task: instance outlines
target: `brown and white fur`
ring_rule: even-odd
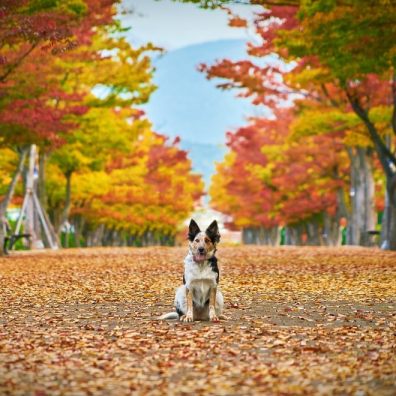
[[[184,262],[184,266],[183,285],[177,289],[174,302],[176,311],[162,316],[159,319],[179,319],[185,322],[191,322],[195,320],[205,320],[218,321],[222,314],[223,308],[223,296],[218,286],[219,280],[219,270],[217,264],[217,259],[215,256],[217,243],[220,241],[220,236],[217,222],[213,221],[205,231],[201,231],[195,220],[190,221],[188,237],[189,243],[189,250]]]

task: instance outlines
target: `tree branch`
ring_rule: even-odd
[[[5,82],[6,78],[18,67],[19,67],[25,58],[36,48],[39,43],[39,41],[35,41],[28,51],[25,52],[20,58],[7,68],[3,75],[0,75],[0,83],[1,83]]]
[[[338,103],[335,99],[331,97],[324,83],[322,83],[321,86],[322,91],[324,95],[330,102],[333,107],[338,108],[340,107],[340,103]]]
[[[378,154],[381,164],[388,178],[391,179],[396,173],[396,158],[386,145],[381,137],[378,132],[375,126],[369,118],[368,113],[361,105],[358,99],[354,97],[346,89],[346,94],[349,101],[353,109],[358,116],[364,123],[373,142],[376,150]]]
[[[22,148],[19,154],[19,158],[17,166],[11,182],[3,199],[0,203],[0,217],[5,214],[8,206],[14,194],[15,188],[17,184],[18,180],[19,177],[22,172],[25,160],[29,149],[28,147],[23,147],[25,148]]]

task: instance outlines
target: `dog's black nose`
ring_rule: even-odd
[[[202,254],[203,253],[205,253],[205,249],[203,247],[199,247],[198,250],[198,252]]]

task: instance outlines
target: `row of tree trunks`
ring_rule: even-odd
[[[246,228],[242,230],[242,241],[244,244],[267,245],[275,246],[279,245],[280,241],[279,227],[266,228],[262,227],[255,228]]]
[[[309,221],[286,226],[284,230],[284,237],[283,244],[288,245],[301,246],[305,245],[312,246],[337,246],[341,245],[341,231],[338,219],[324,214],[322,219],[320,216]],[[281,230],[277,227],[268,229],[257,227],[255,228],[246,228],[242,230],[242,242],[245,244],[276,246],[280,245],[281,239]]]
[[[71,223],[72,225],[72,231],[69,235],[73,242],[70,246],[82,247],[113,246],[121,247],[126,246],[130,247],[135,246],[143,247],[148,246],[175,246],[175,239],[174,235],[168,234],[164,234],[149,230],[148,230],[140,235],[133,235],[125,231],[121,231],[114,228],[108,228],[103,225],[95,227],[86,222],[82,216],[77,215],[72,217]],[[64,243],[64,247],[69,247],[69,243]]]
[[[357,148],[350,148],[348,152],[351,160],[351,210],[348,216],[348,223],[347,244],[369,246],[373,243],[367,231],[375,230],[374,187],[370,149],[359,147]],[[81,246],[82,239],[86,241],[85,246],[137,246],[170,245],[174,244],[174,237],[165,235],[159,235],[149,230],[140,236],[121,235],[118,231],[106,229],[103,225],[94,230],[85,227],[85,220],[81,216],[73,218],[75,246]],[[285,244],[296,245],[327,245],[336,246],[340,244],[339,219],[347,213],[343,191],[341,189],[338,193],[338,209],[336,217],[324,216],[322,225],[315,221],[286,227]],[[393,195],[386,193],[386,208],[383,218],[383,224],[381,238],[383,247],[389,249],[396,249],[396,241],[389,237],[396,232],[396,205],[393,205],[395,185],[388,185],[388,191],[392,191]],[[278,245],[280,241],[280,231],[278,227],[267,229],[260,227],[243,229],[242,238],[244,244]],[[6,208],[12,198],[18,178],[24,170],[24,165],[28,148],[20,150],[20,156],[17,168],[6,195],[0,205],[0,246],[3,247],[4,237]],[[45,188],[45,170],[46,155],[40,155],[38,190],[43,207],[47,206],[47,200]],[[71,174],[67,179],[65,191],[66,204],[57,222],[59,235],[63,223],[67,220],[71,203]],[[70,238],[66,238],[66,248]]]
[[[344,217],[348,219],[347,238],[347,245],[373,246],[372,236],[368,233],[375,230],[376,222],[376,214],[374,205],[375,189],[372,166],[371,149],[362,147],[348,148],[348,152],[351,162],[351,189],[350,193],[351,207],[348,212],[343,189],[337,190],[337,209],[335,217],[326,214],[310,221],[286,226],[284,244],[297,246],[306,245],[314,245],[337,246],[341,245],[340,219]],[[260,228],[247,228],[243,231],[242,241],[246,244],[254,244],[273,245],[274,241],[261,236],[267,233]],[[387,211],[384,216],[383,233],[383,241],[396,227],[396,208],[392,209],[392,205],[386,205]]]
[[[304,224],[297,224],[293,225],[288,225],[285,229],[285,235],[284,244],[286,245],[301,246],[304,244],[303,241],[304,227],[305,229]]]

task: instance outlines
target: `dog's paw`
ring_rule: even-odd
[[[188,313],[185,315],[181,316],[180,320],[184,322],[193,322],[193,318],[192,314],[188,314]]]
[[[217,322],[219,321],[219,319],[216,314],[214,307],[209,307],[209,317],[210,321]]]
[[[219,320],[219,318],[215,315],[217,314],[211,314],[209,320],[210,318],[210,321],[214,322],[218,322]]]

